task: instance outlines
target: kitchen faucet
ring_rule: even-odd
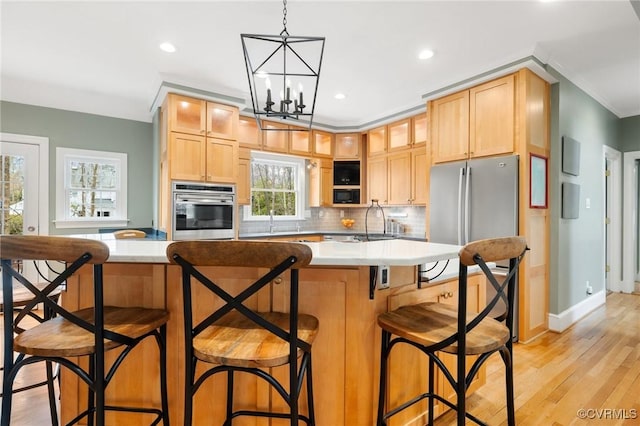
[[[273,233],[274,229],[274,211],[272,208],[269,212],[270,217],[269,222],[269,233]]]

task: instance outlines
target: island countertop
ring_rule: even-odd
[[[376,265],[409,266],[449,259],[456,258],[461,247],[456,245],[441,244],[410,240],[394,239],[388,240],[361,242],[340,242],[336,241],[308,242],[300,243],[311,247],[313,254],[311,266],[371,266]],[[169,263],[166,254],[166,248],[172,241],[137,239],[116,240],[112,234],[84,234],[72,236],[82,238],[97,239],[102,241],[108,245],[110,252],[108,262],[115,263]]]

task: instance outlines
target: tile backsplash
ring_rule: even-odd
[[[369,233],[384,233],[384,220],[376,207],[370,208],[367,216],[367,207],[327,207],[325,208],[310,208],[311,217],[298,221],[276,221],[274,232],[286,232],[300,230],[309,230],[328,233],[348,230],[341,223],[342,217],[356,220],[350,230],[356,233],[365,233],[365,217],[367,217],[367,228]],[[425,235],[425,216],[426,208],[422,206],[398,206],[388,207],[384,206],[382,210],[386,219],[391,219],[401,224],[405,234],[421,237]],[[243,221],[243,214],[244,208],[240,207],[240,234],[246,234],[268,232],[269,228],[269,221]]]

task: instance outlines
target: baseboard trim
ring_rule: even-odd
[[[600,306],[606,303],[606,293],[604,290],[590,296],[586,299],[573,306],[559,314],[548,314],[549,322],[549,330],[557,332],[562,332],[589,313]]]

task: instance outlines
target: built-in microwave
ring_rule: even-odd
[[[361,204],[360,195],[360,189],[342,189],[334,188],[333,193],[333,204]]]
[[[360,161],[334,161],[334,186],[360,186]]]

